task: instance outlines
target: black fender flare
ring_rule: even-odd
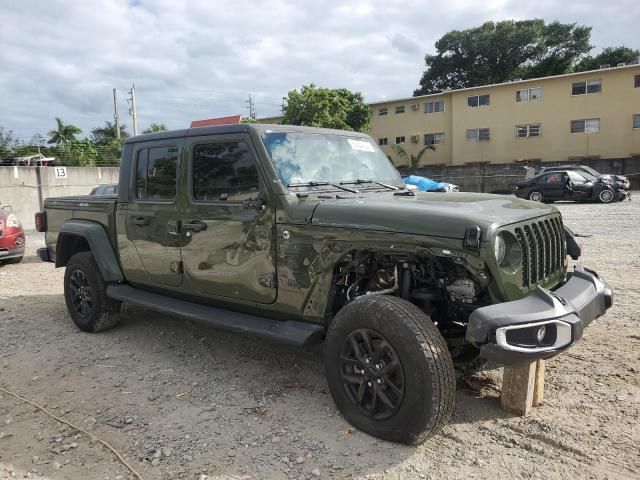
[[[73,254],[77,253],[78,249],[73,247],[77,244],[77,238],[84,239],[93,255],[105,282],[122,282],[124,278],[114,249],[103,226],[99,223],[87,220],[73,219],[65,222],[61,228],[57,240],[56,247],[55,266],[60,267],[65,266]],[[75,239],[76,241],[70,242],[71,239]]]

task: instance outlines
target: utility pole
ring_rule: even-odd
[[[287,97],[282,97],[282,101],[281,110],[282,115],[286,114],[285,113],[286,107]]]
[[[118,101],[117,92],[116,88],[113,88],[113,93],[114,111],[115,131],[116,137],[119,141],[120,139],[120,125],[118,109]]]
[[[129,112],[132,117],[132,121],[133,135],[136,136],[137,134],[137,118],[136,105],[135,90],[135,86],[133,83],[129,93],[129,99],[130,107]]]
[[[254,119],[256,118],[256,114],[254,106],[254,102],[252,97],[250,93],[249,95],[249,99],[244,103],[248,103],[249,115],[250,118]]]

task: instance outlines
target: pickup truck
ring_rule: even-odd
[[[122,302],[291,345],[305,347],[323,343],[327,383],[338,408],[356,428],[385,440],[419,444],[443,428],[453,409],[455,393],[454,367],[473,370],[488,361],[507,366],[553,357],[579,340],[585,327],[612,305],[612,292],[603,278],[578,264],[570,270],[568,257],[579,258],[580,247],[555,207],[508,196],[468,193],[415,192],[407,188],[393,165],[369,136],[355,132],[277,125],[241,124],[157,133],[129,138],[124,145],[117,195],[48,198],[36,218],[37,230],[46,232],[46,247],[39,250],[40,258],[65,268],[64,295],[71,319],[82,331],[98,332],[116,325]]]

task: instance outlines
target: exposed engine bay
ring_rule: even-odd
[[[353,252],[337,265],[334,273],[333,292],[333,314],[337,313],[344,305],[361,296],[372,295],[396,295],[413,303],[429,315],[448,343],[454,362],[463,365],[468,365],[476,360],[478,353],[476,348],[464,341],[469,315],[477,308],[491,304],[486,287],[474,279],[464,266],[450,258],[388,254],[383,254],[362,250]]]

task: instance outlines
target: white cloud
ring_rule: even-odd
[[[259,116],[278,114],[281,98],[290,90],[310,83],[330,87],[344,87],[361,91],[370,101],[411,95],[422,73],[424,53],[433,52],[435,40],[450,29],[470,28],[488,20],[535,18],[593,25],[593,42],[597,47],[623,45],[638,48],[636,29],[640,19],[635,0],[619,0],[605,4],[591,0],[570,0],[559,6],[556,0],[542,0],[530,5],[512,0],[491,0],[480,7],[470,0],[454,0],[438,4],[416,0],[360,0],[355,2],[274,0],[237,0],[233,2],[206,0],[183,2],[172,0],[105,0],[101,2],[80,2],[69,0],[24,0],[20,2],[3,2],[0,38],[3,53],[0,68],[0,125],[13,130],[27,140],[35,131],[44,134],[54,126],[54,115],[80,126],[86,132],[112,118],[112,88],[119,88],[121,100],[120,111],[125,123],[130,124],[124,99],[132,81],[136,84],[140,129],[152,122],[163,122],[172,128],[183,128],[193,119],[244,113],[248,94],[254,95]]]

